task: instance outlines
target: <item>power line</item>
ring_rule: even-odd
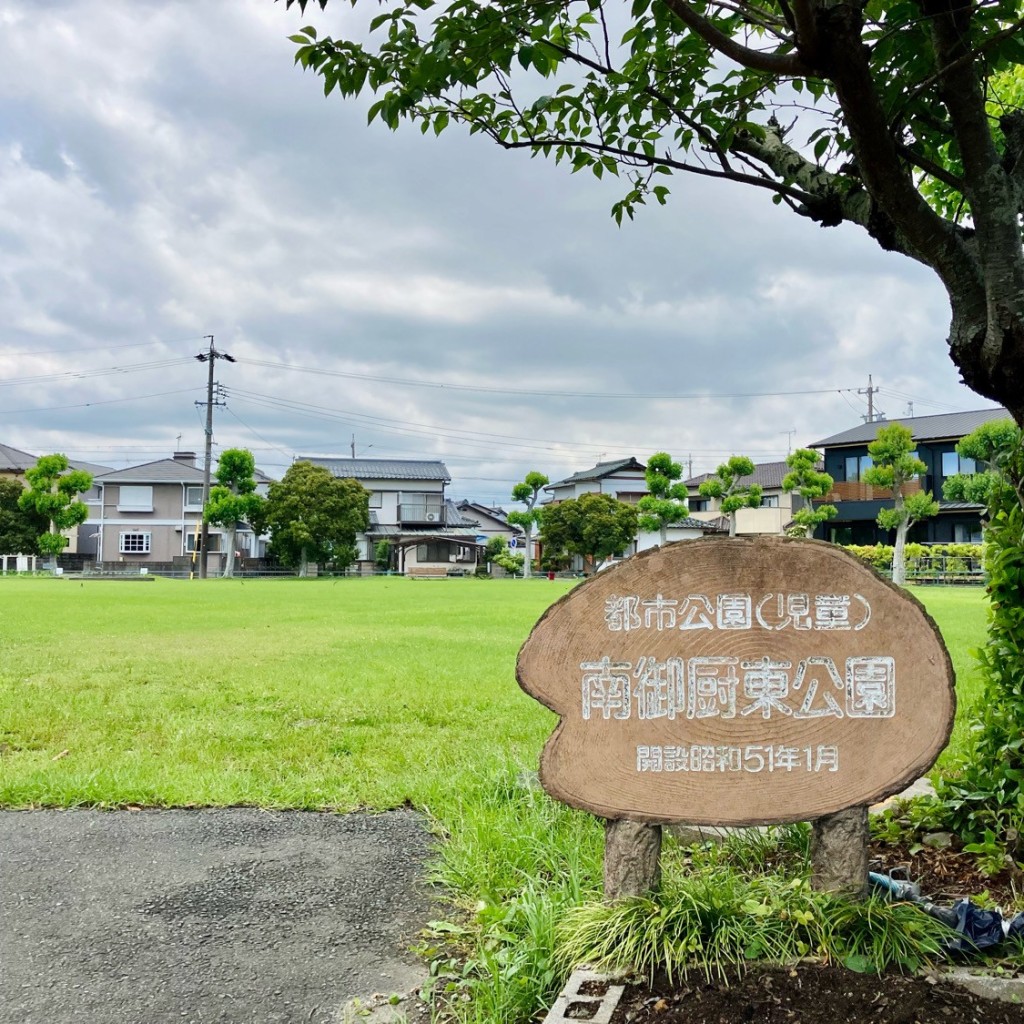
[[[189,344],[199,339],[194,336],[189,338],[166,342],[160,340],[145,342],[138,342],[120,345],[99,345],[95,344],[82,348],[46,350],[37,350],[21,352],[3,352],[6,357],[26,357],[55,354],[66,354],[82,352],[105,351],[111,351],[158,345],[172,346],[178,344]]]
[[[183,365],[189,362],[189,357],[178,357],[138,364],[83,370],[65,371],[0,381],[0,387],[7,387],[91,378],[165,368],[170,366]]]
[[[390,376],[359,373],[351,371],[330,370],[319,367],[306,367],[296,364],[243,358],[238,361],[246,365],[339,377],[348,379],[365,380],[404,386],[429,388],[434,389],[522,395],[533,397],[555,397],[644,400],[712,399],[798,396],[856,390],[851,388],[829,388],[768,392],[726,393],[697,392],[693,393],[664,393],[634,392],[626,393],[531,389],[489,385],[475,385],[425,380],[419,380]]]
[[[69,410],[114,404],[134,402],[164,396],[193,392],[199,389],[193,387],[144,395],[59,406],[49,407],[39,407],[11,410],[3,410],[3,415],[10,415],[37,412],[44,412]]]

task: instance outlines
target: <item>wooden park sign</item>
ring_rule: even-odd
[[[740,826],[814,819],[871,803],[901,790],[931,766],[950,736],[955,708],[952,666],[936,626],[916,600],[837,547],[820,542],[771,537],[689,540],[636,555],[577,587],[545,613],[520,651],[516,674],[523,689],[561,716],[541,758],[541,784],[556,799],[610,819]]]

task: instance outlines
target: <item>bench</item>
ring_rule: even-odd
[[[412,579],[446,579],[448,575],[448,571],[446,567],[440,566],[415,566],[406,568],[406,575]]]

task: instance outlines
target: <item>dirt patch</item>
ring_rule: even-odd
[[[792,967],[758,968],[724,982],[709,983],[693,974],[686,982],[670,985],[664,979],[652,986],[628,986],[612,1019],[612,1024],[1024,1024],[1024,1006],[987,1000],[935,979],[917,976],[857,974],[840,967],[802,964]]]
[[[904,867],[908,878],[919,883],[923,895],[937,903],[952,903],[963,897],[975,899],[986,892],[995,904],[1008,909],[1020,896],[1023,881],[1019,869],[1006,869],[992,876],[987,875],[979,869],[976,857],[958,851],[955,847],[939,850],[928,847],[912,848],[905,844],[894,844],[875,842],[870,845],[872,869],[887,872],[896,867]]]

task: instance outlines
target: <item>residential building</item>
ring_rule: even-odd
[[[25,452],[0,443],[0,478],[14,479],[26,484],[25,472],[36,465],[40,456]],[[110,467],[69,459],[69,469],[89,472],[93,477],[110,471]],[[64,553],[70,555],[81,553],[79,546],[80,529],[73,529],[65,532],[67,543]],[[81,495],[81,500],[90,506],[90,513],[97,503],[99,491],[94,482],[93,488]]]
[[[740,509],[736,514],[736,535],[767,534],[781,535],[791,522],[795,511],[800,508],[804,500],[800,495],[783,490],[782,481],[790,470],[785,461],[756,464],[753,474],[740,478],[740,485],[758,484],[762,489],[761,507]],[[705,472],[684,481],[689,493],[688,505],[691,517],[705,523],[713,523],[729,531],[728,518],[722,515],[720,499],[702,497],[699,492],[699,485],[715,475]]]
[[[979,542],[982,535],[981,517],[984,507],[964,502],[947,501],[942,498],[943,483],[951,474],[975,472],[978,468],[972,460],[961,458],[956,451],[957,442],[986,422],[1010,417],[1006,409],[996,408],[864,423],[812,443],[809,447],[824,450],[824,470],[835,480],[833,492],[824,500],[836,506],[838,515],[821,526],[817,535],[837,543],[850,544],[891,543],[891,532],[878,527],[876,520],[879,510],[892,504],[891,492],[863,482],[864,471],[872,465],[867,446],[877,437],[879,428],[890,423],[899,423],[908,428],[916,445],[916,454],[927,467],[923,476],[907,485],[904,494],[919,490],[930,491],[939,503],[939,515],[912,526],[908,540],[926,543]]]
[[[522,528],[508,523],[507,513],[503,508],[488,506],[481,503],[464,500],[456,503],[456,510],[466,519],[476,522],[477,540],[486,543],[491,537],[498,536],[508,541],[515,536],[517,543],[521,542],[524,532]]]
[[[91,555],[98,562],[121,562],[188,565],[199,545],[204,477],[193,452],[175,452],[172,457],[120,470],[110,470],[95,477],[89,519],[79,527],[79,552]],[[223,569],[223,530],[212,525],[209,529],[208,574],[215,575]],[[236,533],[236,550],[247,558],[262,555],[262,542],[244,523]],[[268,478],[259,472],[257,491],[265,494]]]
[[[550,495],[543,503],[548,504],[579,497],[586,493],[601,493],[608,494],[625,503],[634,504],[643,496],[648,493],[645,476],[646,467],[634,457],[599,463],[589,469],[575,473],[565,479],[546,485],[544,489]]]
[[[485,547],[486,539],[479,541],[479,520],[463,513],[444,492],[451,479],[444,462],[432,460],[377,459],[304,456],[299,459],[327,468],[335,477],[356,480],[370,492],[370,527],[357,537],[359,566],[363,571],[372,572],[375,566],[376,545],[384,539],[393,549],[393,569],[411,575],[427,572],[470,570],[475,569],[478,549]]]

